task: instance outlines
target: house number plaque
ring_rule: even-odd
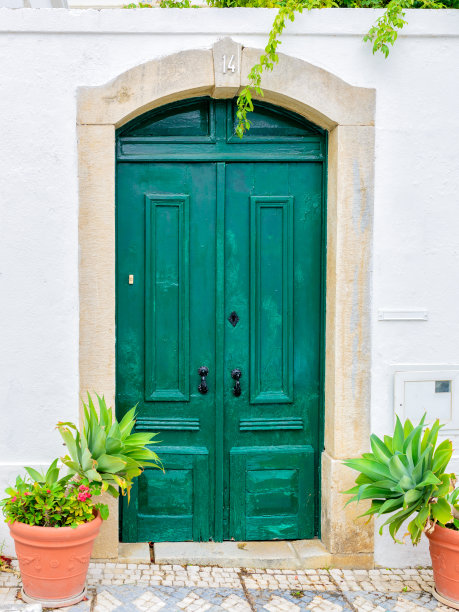
[[[215,87],[212,96],[216,98],[226,99],[234,97],[238,92],[240,85],[241,55],[242,51],[242,45],[236,43],[226,36],[225,38],[219,40],[214,44],[212,52],[215,83]]]
[[[229,55],[224,54],[222,58],[223,62],[223,74],[227,74],[229,72],[235,73],[237,68],[235,64],[235,54]]]

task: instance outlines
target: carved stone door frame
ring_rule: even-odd
[[[322,455],[322,542],[332,556],[333,565],[370,566],[373,559],[373,524],[357,520],[355,507],[343,508],[344,498],[339,493],[353,484],[353,474],[341,464],[343,458],[356,457],[367,450],[370,430],[371,330],[370,309],[373,210],[375,90],[351,86],[331,73],[299,59],[280,54],[278,66],[263,76],[264,100],[300,114],[329,132],[328,164],[325,395],[325,448]],[[79,205],[80,391],[97,390],[113,405],[115,400],[115,129],[151,109],[173,101],[203,95],[219,98],[233,98],[246,83],[246,76],[260,54],[259,50],[243,47],[227,37],[215,43],[213,48],[184,51],[134,67],[108,83],[97,87],[83,87],[78,90]],[[118,545],[117,503],[112,503],[111,516],[95,549],[95,557],[117,557]],[[234,70],[223,70],[223,57],[233,59]]]

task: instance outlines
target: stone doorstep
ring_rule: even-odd
[[[162,542],[154,544],[154,556],[156,564],[184,564],[204,566],[263,568],[270,568],[291,569],[299,567],[299,559],[293,547],[284,541],[262,542],[244,542],[227,541],[223,542]]]
[[[311,540],[283,541],[261,541],[243,542],[227,541],[218,543],[214,542],[160,542],[154,544],[154,558],[156,564],[177,565],[193,565],[227,567],[242,567],[258,569],[318,569],[335,567],[345,569],[374,569],[373,554],[353,554],[337,555],[329,553],[319,539]],[[107,559],[93,558],[92,561],[126,563],[151,564],[149,543],[118,543],[118,558]]]
[[[359,569],[369,569],[374,567],[373,556],[369,554],[340,555],[336,556],[329,553],[319,539],[314,540],[250,542],[241,542],[229,541],[217,543],[213,542],[162,542],[153,544],[155,564],[216,566],[221,567],[237,567],[261,569],[315,569],[335,567]]]
[[[118,556],[117,563],[125,563],[150,564],[151,562],[149,543],[120,543],[118,545]]]

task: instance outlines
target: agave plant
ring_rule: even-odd
[[[385,435],[383,441],[373,434],[370,438],[372,452],[363,454],[361,458],[345,460],[344,464],[360,473],[356,480],[356,486],[343,493],[353,495],[347,503],[368,499],[372,500],[370,508],[360,516],[392,514],[380,528],[380,534],[386,524],[394,541],[399,529],[408,518],[414,516],[408,525],[408,531],[414,545],[419,542],[422,532],[426,529],[430,530],[436,522],[452,528],[459,528],[459,508],[456,504],[458,494],[455,489],[455,476],[444,472],[452,455],[452,443],[448,439],[437,445],[438,433],[442,426],[438,420],[429,428],[424,429],[425,415],[415,428],[408,418],[403,425],[397,416],[393,437]]]
[[[112,409],[107,407],[104,397],[97,396],[99,411],[95,408],[93,400],[88,392],[88,403],[83,402],[84,412],[82,426],[80,430],[73,423],[61,422],[56,425],[70,454],[60,458],[74,477],[87,479],[91,483],[99,483],[102,491],[117,497],[119,488],[123,494],[129,494],[133,479],[141,474],[145,467],[163,468],[159,458],[148,446],[157,434],[145,432],[131,433],[135,424],[136,406],[128,411],[119,423],[114,416]]]

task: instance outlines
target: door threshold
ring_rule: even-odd
[[[214,542],[160,542],[154,544],[154,563],[160,565],[175,565],[212,566],[238,568],[295,570],[300,569],[329,569],[333,568],[352,569],[374,569],[374,554],[366,552],[360,553],[331,554],[319,539],[310,540],[278,541],[255,541],[243,542],[227,541],[218,543]],[[118,563],[150,564],[150,548],[148,543],[119,543]],[[112,558],[106,561],[117,561]]]
[[[154,558],[156,564],[187,565],[228,567],[240,567],[260,569],[274,568],[279,569],[314,569],[330,567],[332,557],[319,539],[311,540],[283,541],[260,541],[238,542],[234,541],[216,542],[162,542],[154,544]]]
[[[333,554],[328,551],[319,539],[310,540],[282,541],[260,541],[240,542],[228,541],[220,543],[210,542],[162,542],[154,544],[154,563],[158,565],[178,565],[209,566],[238,568],[295,570],[296,569],[371,569],[375,567],[373,554],[369,552]],[[118,557],[112,558],[91,557],[93,562],[105,562],[131,564],[142,564],[146,567],[152,563],[149,543],[120,543],[118,545]]]

